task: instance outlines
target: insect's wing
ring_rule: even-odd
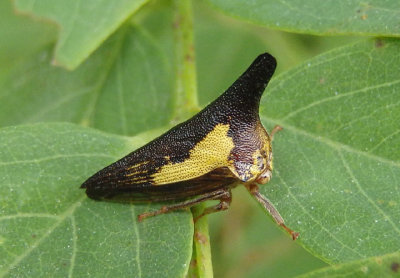
[[[231,186],[237,182],[237,178],[226,168],[219,168],[199,177],[192,179],[158,186],[149,184],[131,183],[122,183],[112,186],[108,183],[94,186],[90,184],[85,185],[87,195],[94,199],[110,199],[122,201],[133,201],[137,202],[148,201],[163,201],[184,199],[205,193],[217,190],[217,189]]]
[[[95,199],[108,198],[113,198],[120,195],[129,196],[132,200],[159,199],[177,198],[177,195],[186,195],[180,197],[187,197],[204,193],[210,190],[231,184],[237,179],[228,168],[233,164],[229,160],[230,153],[234,147],[233,139],[228,136],[229,125],[217,124],[213,127],[205,129],[197,128],[191,132],[187,131],[187,122],[180,125],[146,145],[98,172],[83,183],[82,188],[86,188],[88,196]],[[164,197],[157,196],[161,194]]]

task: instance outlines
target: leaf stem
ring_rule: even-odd
[[[174,0],[175,15],[174,24],[175,57],[175,69],[176,73],[175,94],[175,106],[173,120],[176,121],[181,121],[187,118],[194,113],[199,111],[197,96],[197,82],[195,60],[194,40],[193,29],[193,24],[192,5],[191,0]]]
[[[212,278],[213,274],[211,256],[211,251],[209,234],[207,216],[203,216],[196,221],[194,226],[193,251],[192,261],[190,265],[191,270],[191,274],[195,277],[199,277]],[[204,202],[192,208],[193,217],[195,218],[202,213],[205,207]]]
[[[191,0],[173,0],[175,11],[174,31],[175,47],[175,65],[176,73],[175,96],[175,106],[173,118],[174,121],[182,121],[200,110],[197,97],[197,84],[194,41],[192,4]],[[194,223],[193,253],[188,276],[193,277],[209,278],[213,277],[209,236],[207,217],[202,217]],[[200,215],[204,209],[205,204],[200,204],[192,208],[193,217]]]

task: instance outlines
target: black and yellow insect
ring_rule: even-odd
[[[261,97],[276,68],[276,61],[274,57],[266,53],[257,57],[247,70],[218,98],[190,119],[176,126],[156,139],[96,173],[81,185],[91,199],[113,199],[156,202],[171,201],[181,201],[175,204],[164,206],[159,210],[138,215],[140,219],[192,206],[206,200],[220,200],[217,205],[205,209],[202,215],[227,209],[231,201],[231,189],[239,184],[244,184],[249,191],[270,213],[279,225],[283,226],[295,239],[298,235],[285,226],[282,218],[272,204],[264,196],[259,193],[257,184],[265,184],[270,180],[272,168],[272,153],[271,144],[272,136],[279,127],[274,128],[270,137],[259,120],[259,105]]]

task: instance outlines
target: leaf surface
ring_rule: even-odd
[[[341,264],[326,268],[303,275],[297,277],[299,278],[331,278],[338,277],[347,278],[369,277],[373,278],[378,277],[398,277],[400,270],[400,254],[397,252],[378,257],[373,257],[366,259],[343,264]]]
[[[370,40],[357,44],[341,48],[317,57],[273,80],[269,87],[268,94],[262,99],[261,112],[263,122],[271,128],[275,123],[280,125],[285,129],[276,135],[273,145],[275,158],[274,165],[274,177],[270,183],[262,187],[262,191],[271,198],[287,222],[288,226],[301,233],[299,241],[309,251],[328,262],[344,262],[382,255],[399,250],[400,220],[399,202],[400,198],[400,104],[400,43],[396,40]]]
[[[318,0],[306,1],[297,0],[293,1],[273,1],[257,0],[253,1],[229,0],[207,0],[215,7],[233,16],[241,18],[241,19],[273,28],[287,31],[321,35],[344,34],[353,34],[383,36],[400,36],[400,23],[398,19],[400,8],[396,0],[389,0],[385,1],[375,0],[364,2],[356,0],[339,1],[331,0],[324,1],[323,4]]]
[[[5,73],[16,63],[17,63],[24,58],[31,55],[55,40],[56,36],[56,27],[40,22],[36,22],[24,16],[16,15],[13,10],[11,1],[0,1],[0,16],[1,20],[0,29],[0,82],[6,76]]]
[[[131,135],[142,131],[167,125],[169,119],[165,115],[171,114],[172,107],[171,84],[171,70],[164,53],[153,41],[144,29],[138,26],[126,26],[113,35],[104,45],[76,70],[72,72],[50,66],[51,46],[41,50],[33,55],[26,58],[10,70],[3,84],[0,84],[0,126],[49,121],[68,121],[98,128],[109,132],[127,135]]]
[[[187,212],[179,212],[147,219],[141,223],[137,223],[137,215],[142,212],[158,208],[147,204],[137,205],[95,201],[87,198],[83,190],[79,188],[83,181],[96,171],[148,141],[148,137],[138,136],[131,138],[113,136],[86,128],[70,124],[44,124],[4,128],[0,130],[0,254],[0,277],[18,277],[28,275],[32,277],[47,277],[57,275],[57,277],[80,277],[84,276],[103,277],[117,276],[146,277],[183,277],[187,271],[192,249],[193,226],[191,214]]]
[[[301,274],[307,273],[318,268],[326,267],[328,265],[312,255],[280,230],[274,222],[266,220],[265,213],[242,185],[233,190],[233,200],[228,211],[208,215],[210,226],[213,232],[211,238],[212,253],[214,277],[237,278],[252,278],[273,277],[279,278],[294,277]]]

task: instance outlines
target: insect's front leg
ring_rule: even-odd
[[[283,129],[281,126],[277,125],[272,129],[272,130],[270,134],[271,142],[273,139],[275,134]]]
[[[286,226],[282,217],[277,210],[269,200],[259,192],[259,187],[255,184],[247,184],[245,186],[250,193],[251,194],[255,197],[257,201],[263,205],[263,206],[270,214],[279,226],[283,227],[292,237],[294,241],[299,235],[299,233],[295,232]]]
[[[189,208],[195,205],[204,201],[211,200],[220,200],[219,204],[211,207],[205,208],[203,212],[193,220],[196,221],[201,217],[207,214],[228,209],[232,198],[230,189],[222,188],[217,190],[200,195],[195,197],[195,198],[171,205],[162,207],[158,210],[150,212],[146,212],[138,215],[138,221],[140,222],[144,219],[149,217],[167,213],[176,210],[182,209]]]

